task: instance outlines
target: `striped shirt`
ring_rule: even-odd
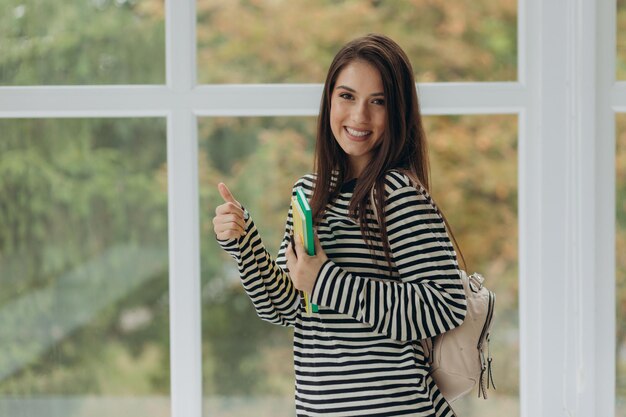
[[[276,261],[268,254],[249,214],[246,223],[246,234],[238,239],[217,241],[237,262],[243,285],[260,318],[273,323],[294,327],[295,402],[298,416],[455,416],[428,373],[428,366],[419,340],[442,333],[461,324],[465,316],[466,304],[455,252],[447,234],[443,220],[428,192],[421,185],[413,186],[406,174],[390,170],[385,177],[385,199],[384,210],[392,258],[392,268],[387,264],[380,239],[374,240],[374,253],[370,252],[361,234],[358,222],[348,215],[348,206],[357,180],[352,180],[342,185],[339,195],[327,205],[323,218],[316,229],[321,245],[328,257],[318,274],[310,300],[319,306],[319,312],[305,315],[297,292],[289,278],[285,255],[292,227],[292,211],[290,207],[284,236]],[[293,188],[302,187],[309,200],[313,191],[315,176],[310,174],[299,179]],[[375,233],[378,229],[373,211],[367,210],[368,223]]]

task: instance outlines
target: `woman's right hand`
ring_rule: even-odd
[[[245,226],[244,213],[241,205],[233,196],[224,183],[218,183],[218,189],[225,203],[216,207],[215,211],[216,215],[213,219],[213,226],[217,239],[222,240],[226,240],[234,238],[239,238],[245,234]]]

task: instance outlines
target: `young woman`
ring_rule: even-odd
[[[237,261],[244,287],[261,318],[273,323],[294,327],[295,401],[298,416],[455,416],[428,373],[428,366],[419,340],[435,336],[461,324],[465,317],[466,305],[455,251],[446,231],[445,220],[429,194],[427,147],[416,92],[412,68],[406,55],[394,41],[382,35],[368,35],[348,43],[336,55],[328,72],[320,108],[315,156],[315,172],[299,179],[293,188],[302,187],[310,202],[315,221],[315,256],[308,256],[299,240],[292,243],[292,207],[288,214],[285,233],[276,261],[267,253],[252,218],[221,182],[218,186],[225,203],[216,208],[214,228],[218,242]],[[319,311],[306,316],[299,300],[299,290],[307,292]]]

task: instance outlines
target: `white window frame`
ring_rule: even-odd
[[[424,115],[477,114],[513,114],[518,116],[519,142],[519,177],[520,400],[522,416],[614,416],[615,404],[615,113],[626,112],[626,82],[615,82],[616,20],[616,0],[518,0],[518,81],[418,84]],[[171,350],[171,396],[173,417],[200,417],[202,413],[202,381],[198,186],[197,119],[201,116],[316,116],[322,87],[318,84],[214,85],[196,86],[196,21],[194,0],[166,0],[166,85],[0,87],[0,118],[129,117],[165,117],[167,121],[167,155],[168,165]]]

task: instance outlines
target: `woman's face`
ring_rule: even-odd
[[[382,80],[379,71],[370,64],[357,59],[344,67],[337,77],[331,98],[330,121],[331,129],[336,140],[348,157],[352,176],[359,177],[371,159],[373,153],[385,129],[387,114]]]

